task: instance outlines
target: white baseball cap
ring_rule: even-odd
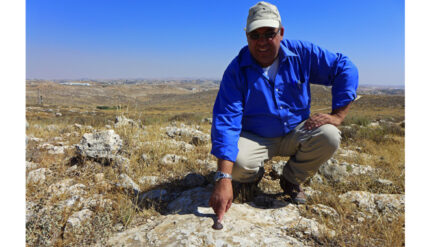
[[[276,6],[266,2],[262,1],[255,5],[250,8],[247,20],[246,31],[248,33],[252,31],[261,27],[268,27],[279,28],[281,24],[281,18],[278,10]]]

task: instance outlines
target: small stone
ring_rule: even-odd
[[[383,185],[388,186],[392,185],[393,183],[392,181],[385,179],[377,179],[376,182]]]
[[[216,219],[214,222],[213,226],[211,227],[216,230],[220,230],[223,229],[223,225]]]

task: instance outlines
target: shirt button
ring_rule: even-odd
[[[275,89],[278,93],[279,89],[278,88]]]
[[[287,122],[284,122],[284,125],[287,125]]]
[[[283,107],[281,106],[278,108],[283,109]]]

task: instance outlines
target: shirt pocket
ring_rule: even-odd
[[[309,107],[310,99],[309,88],[308,83],[303,81],[297,80],[295,80],[291,82],[286,84],[286,103],[289,104],[290,111],[294,112],[302,110],[310,108]]]

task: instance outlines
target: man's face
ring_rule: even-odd
[[[261,67],[266,67],[272,64],[275,59],[278,55],[280,44],[283,38],[284,31],[284,27],[279,28],[265,27],[261,27],[247,34],[248,47],[253,57],[258,63]],[[275,36],[272,38],[267,38],[273,35],[275,32]],[[258,37],[258,39],[254,38]]]

